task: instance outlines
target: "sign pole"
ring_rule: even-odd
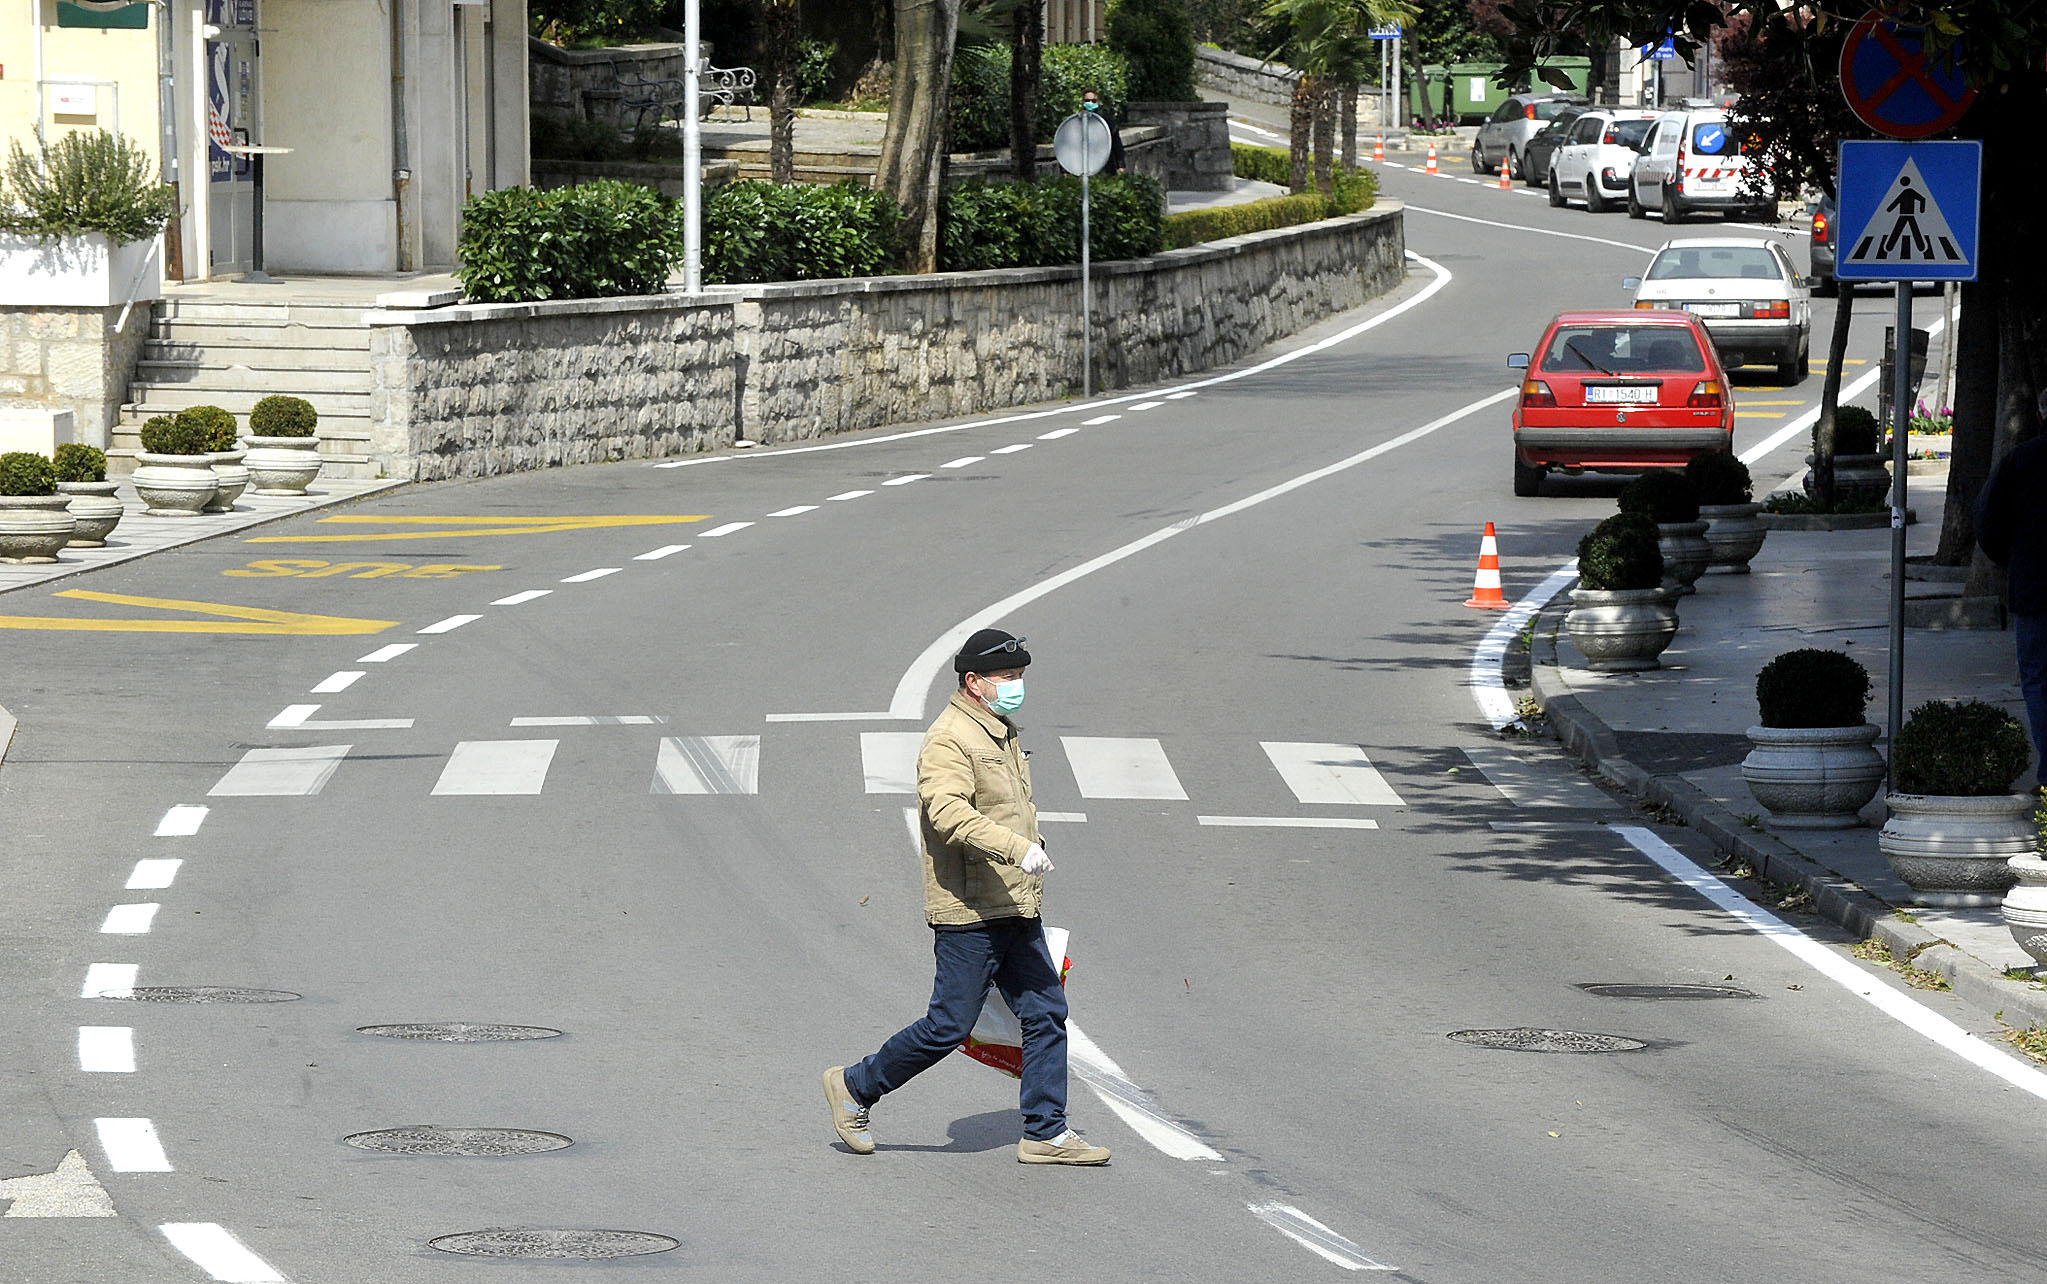
[[[1090,179],[1088,171],[1082,171],[1081,233],[1081,259],[1083,326],[1083,402],[1091,398],[1091,320],[1092,316],[1091,285]]]
[[[1899,280],[1896,284],[1898,341],[1895,346],[1892,374],[1892,459],[1890,647],[1888,679],[1888,786],[1896,792],[1896,738],[1902,725],[1904,698],[1904,609],[1906,560],[1907,468],[1911,376],[1910,347],[1913,300],[1911,281]]]
[[[702,190],[700,111],[700,0],[685,0],[684,139],[684,290],[692,294],[701,292],[701,212]]]

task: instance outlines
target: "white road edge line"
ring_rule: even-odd
[[[158,1228],[173,1247],[221,1284],[289,1284],[288,1280],[223,1227],[215,1223],[166,1223]]]
[[[1981,1040],[1950,1020],[1861,969],[1843,954],[1806,936],[1803,932],[1759,906],[1679,852],[1651,830],[1638,826],[1614,826],[1611,830],[1668,873],[1745,926],[1767,938],[1822,975],[1935,1044],[2036,1098],[2047,1100],[2047,1074]]]

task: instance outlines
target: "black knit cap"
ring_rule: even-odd
[[[999,629],[985,628],[976,632],[968,639],[954,658],[954,669],[958,674],[975,673],[982,674],[1029,666],[1032,657],[1021,645],[1024,640]]]

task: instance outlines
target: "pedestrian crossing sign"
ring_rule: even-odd
[[[1843,141],[1840,146],[1838,235],[1835,277],[1848,281],[1963,281],[1976,279],[1980,198],[1981,146],[1980,141],[1908,142]]]

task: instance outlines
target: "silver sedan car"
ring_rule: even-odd
[[[1635,291],[1635,308],[1685,310],[1700,318],[1726,364],[1774,363],[1783,379],[1793,383],[1808,376],[1811,321],[1810,279],[1800,274],[1780,244],[1759,238],[1704,237],[1672,240],[1659,249],[1642,278],[1626,277],[1624,284]]]

